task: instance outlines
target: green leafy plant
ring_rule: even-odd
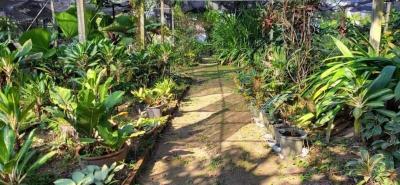
[[[366,149],[360,149],[360,159],[349,161],[345,166],[349,169],[348,173],[349,175],[357,178],[361,177],[361,180],[357,184],[365,184],[372,183],[387,184],[391,184],[394,182],[390,178],[390,170],[394,167],[389,165],[385,160],[385,156],[382,154],[376,154],[371,156]]]
[[[110,24],[100,28],[101,31],[110,32],[115,32],[119,33],[130,34],[134,33],[135,25],[134,18],[130,15],[124,14],[120,14],[115,17],[114,21]]]
[[[139,118],[136,123],[135,126],[135,128],[139,130],[146,131],[146,132],[152,130],[152,129],[157,127],[166,122],[166,117],[161,117],[159,118]]]
[[[71,40],[74,37],[78,35],[78,22],[76,12],[77,12],[76,7],[77,6],[71,6],[71,7],[64,11],[56,14],[56,19],[58,27],[62,30],[63,35],[67,40]],[[96,22],[96,10],[89,6],[87,6],[84,11],[85,18],[85,28],[87,36],[92,36],[97,31]]]
[[[32,143],[35,131],[30,132],[22,146],[19,148],[16,147],[17,143],[17,135],[14,130],[7,126],[3,126],[0,130],[0,183],[7,185],[15,185],[24,184],[24,180],[26,176],[32,173],[44,164],[54,156],[57,152],[50,152],[36,159],[36,151],[31,148]]]
[[[138,90],[130,92],[138,99],[142,102],[147,103],[145,104],[151,107],[156,106],[163,104],[162,103],[162,98],[160,94],[156,91],[152,89],[145,88],[141,88]]]
[[[149,106],[156,106],[161,105],[166,103],[171,99],[173,95],[172,92],[176,85],[172,80],[173,79],[166,79],[162,81],[155,84],[154,88],[148,89],[150,88],[140,88],[140,89],[136,91],[132,91],[132,94],[142,102],[146,103]]]
[[[80,43],[74,43],[70,45],[71,47],[66,48],[63,56],[59,57],[59,60],[62,62],[63,68],[64,73],[76,73],[81,76],[83,76],[85,72],[89,69],[93,69],[95,66],[99,65],[99,60],[98,43],[94,41],[86,41],[88,42]]]
[[[72,173],[72,178],[70,179],[59,179],[55,181],[54,182],[55,185],[90,185],[94,184],[99,185],[110,185],[118,183],[118,181],[114,179],[116,173],[123,169],[125,165],[118,165],[118,167],[116,163],[113,163],[112,165],[108,167],[107,165],[102,166],[102,167],[91,165],[86,166],[85,168],[81,170],[77,170]]]
[[[392,76],[396,68],[393,66],[385,66],[379,76],[370,84],[367,83],[367,75],[363,75],[360,79],[354,76],[350,79],[355,79],[351,82],[344,86],[344,97],[346,104],[353,108],[353,117],[355,118],[354,123],[355,134],[358,138],[360,136],[362,128],[361,121],[362,115],[370,109],[380,109],[385,107],[385,103],[389,100],[393,99],[394,97],[393,91],[386,86],[391,82]],[[354,73],[348,75],[355,75]]]
[[[4,126],[6,125],[10,127],[15,133],[18,139],[20,134],[21,127],[26,127],[35,120],[33,118],[32,109],[34,105],[34,102],[30,102],[25,104],[23,104],[20,98],[20,92],[18,88],[14,87],[5,87],[3,91],[0,92],[0,126]]]
[[[21,46],[16,44],[17,48],[18,49],[13,51],[8,48],[7,43],[1,43],[0,46],[0,71],[4,73],[6,76],[6,81],[8,85],[12,85],[12,81],[14,72],[19,70],[20,63],[27,57],[32,48],[32,41],[28,40]]]
[[[41,28],[35,28],[23,33],[19,39],[19,42],[22,44],[29,40],[33,41],[32,42],[32,52],[41,52],[45,53],[49,51],[50,50],[51,38],[51,33],[45,29]]]
[[[79,90],[77,95],[74,95],[72,90],[61,87],[55,87],[53,91],[50,94],[51,101],[55,104],[64,112],[63,117],[69,123],[76,129],[82,142],[87,144],[98,145],[102,145],[112,150],[117,150],[122,147],[133,132],[132,126],[128,125],[121,127],[117,124],[113,122],[113,115],[115,108],[122,100],[124,92],[120,91],[117,91],[110,94],[109,91],[111,87],[112,78],[108,78],[103,84],[101,79],[104,77],[106,70],[99,72],[92,70],[88,70],[86,76],[81,83],[81,89]]]
[[[353,109],[353,115],[355,119],[354,125],[355,129],[355,135],[360,137],[361,127],[361,118],[364,112],[370,109],[380,109],[384,108],[384,103],[393,98],[393,91],[387,88],[392,81],[392,77],[395,71],[396,67],[392,66],[394,63],[391,58],[379,57],[374,52],[370,53],[360,49],[357,51],[351,51],[339,40],[332,38],[343,55],[326,59],[327,63],[324,69],[310,77],[309,86],[305,93],[315,104],[314,109],[311,113],[306,114],[297,121],[301,124],[310,124],[312,119],[316,119],[312,126],[317,127],[323,126],[327,123],[332,123],[336,116],[346,105]],[[327,131],[330,132],[333,126],[329,126]],[[371,74],[381,74],[376,77]]]
[[[124,70],[127,66],[125,64],[129,62],[125,47],[120,45],[115,45],[108,40],[104,39],[104,40],[99,41],[98,46],[99,44],[99,57],[102,62],[102,63],[107,70],[107,76],[111,76],[112,74],[116,74],[115,75],[117,82],[121,82],[121,74],[123,74]]]
[[[43,114],[43,107],[49,100],[49,90],[51,86],[52,86],[54,82],[52,81],[51,77],[45,74],[41,73],[41,74],[33,76],[29,76],[24,82],[23,84],[25,84],[21,88],[22,96],[24,103],[25,104],[29,104],[34,101],[34,109],[36,117],[37,120],[41,120],[41,118]]]

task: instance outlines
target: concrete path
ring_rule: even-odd
[[[234,68],[223,66],[201,66],[185,72],[197,81],[191,88],[188,96],[181,106],[179,114],[172,122],[172,126],[163,134],[157,148],[137,182],[141,185],[184,185],[188,184],[205,185],[247,185],[270,184],[301,184],[301,170],[289,160],[280,160],[263,141],[261,129],[253,123],[245,101],[242,96],[235,92],[233,77]]]

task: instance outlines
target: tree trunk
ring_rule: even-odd
[[[165,38],[164,27],[165,23],[164,10],[164,0],[160,0],[160,16],[161,22],[160,20],[161,24],[161,40],[163,44]]]
[[[390,18],[391,8],[392,2],[387,2],[386,11],[385,18],[385,22],[384,33],[388,31],[388,29]]]
[[[84,0],[76,0],[77,11],[78,27],[78,33],[79,41],[82,43],[86,41],[86,33],[85,22],[84,11],[85,9]]]
[[[379,53],[380,41],[381,40],[382,24],[384,20],[383,5],[384,7],[384,0],[373,0],[373,5],[372,16],[370,32],[370,42],[373,48],[376,52],[377,53]]]

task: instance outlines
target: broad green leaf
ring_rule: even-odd
[[[400,99],[400,81],[399,81],[396,86],[394,91],[395,99],[398,100]]]
[[[71,39],[76,36],[78,35],[78,30],[77,17],[74,15],[67,12],[61,12],[56,14],[56,18],[57,24],[60,28],[62,30],[63,34],[67,39]]]
[[[371,94],[376,92],[388,86],[388,85],[391,81],[393,75],[396,69],[396,67],[394,66],[385,66],[382,70],[380,74],[371,84],[368,89],[368,93],[366,94]]]
[[[33,138],[36,130],[35,129],[31,131],[28,136],[21,148],[18,152],[17,157],[18,161],[23,158],[26,153],[30,150],[32,142],[33,142]]]
[[[50,92],[50,99],[54,104],[58,105],[62,109],[70,111],[76,108],[76,103],[74,102],[74,98],[70,89],[67,89],[63,87],[58,87],[58,86],[54,88]]]
[[[118,104],[121,103],[121,102],[123,98],[124,92],[122,91],[117,91],[115,92],[114,92],[106,98],[104,103],[106,108],[108,109],[112,108]]]
[[[336,70],[342,67],[345,63],[341,63],[341,64],[336,65],[326,70],[322,73],[321,72],[320,78],[325,78],[330,75],[336,72]]]
[[[392,90],[387,88],[386,88],[384,89],[383,89],[376,91],[375,92],[370,94],[365,100],[366,101],[373,100],[373,99],[388,95],[391,95],[392,93],[391,94]]]
[[[52,151],[48,153],[41,157],[33,163],[27,171],[27,174],[31,173],[35,170],[42,166],[43,165],[49,160],[56,154],[58,153],[56,151]]]
[[[343,55],[343,56],[348,57],[353,57],[353,55],[351,51],[339,40],[331,36],[331,37],[333,40],[338,49],[340,50]]]
[[[75,172],[73,172],[72,175],[72,179],[76,182],[80,182],[85,176],[86,175],[81,172],[77,171]]]
[[[13,152],[15,143],[16,141],[16,136],[14,131],[7,126],[4,126],[0,131],[0,162],[9,162],[7,161],[11,159],[10,158]]]
[[[379,113],[388,117],[391,117],[392,118],[396,116],[396,112],[385,109],[375,109],[375,111],[377,111]]]
[[[32,49],[32,40],[28,40],[26,41],[25,41],[21,47],[17,47],[18,49],[18,51],[16,57],[21,57],[27,55]]]
[[[60,179],[53,182],[55,185],[77,185],[73,180],[69,179]]]
[[[25,41],[31,40],[32,42],[32,52],[41,52],[45,53],[50,49],[51,39],[51,33],[45,29],[41,28],[35,28],[23,33],[19,39],[19,41],[21,44],[27,42]]]

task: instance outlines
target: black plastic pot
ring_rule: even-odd
[[[281,154],[286,157],[289,156],[296,156],[301,154],[304,144],[304,142],[307,137],[307,133],[303,130],[291,127],[292,128],[284,128],[278,129],[279,137],[279,142],[281,149]]]

